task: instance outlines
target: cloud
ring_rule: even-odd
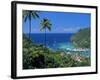
[[[77,30],[78,29],[70,28],[64,28],[63,31],[66,32],[71,33],[69,32],[73,33],[71,32],[76,32]]]

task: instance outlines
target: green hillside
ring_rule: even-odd
[[[90,48],[90,41],[91,43],[90,38],[90,28],[84,28],[86,29],[81,29],[73,36],[71,40],[72,40],[73,44],[77,47],[84,48]]]

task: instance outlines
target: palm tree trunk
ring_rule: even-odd
[[[29,24],[29,40],[31,40],[31,19],[30,17]]]
[[[45,49],[46,47],[46,27],[45,29]],[[46,67],[46,56],[44,59],[44,67]]]
[[[46,46],[46,27],[45,29],[45,48]]]

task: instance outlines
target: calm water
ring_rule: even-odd
[[[72,35],[74,34],[46,34],[46,36],[45,38],[45,34],[31,34],[31,40],[32,38],[33,42],[43,44],[47,46],[48,47],[55,49],[59,48],[63,45],[65,45],[69,47],[71,47],[73,46],[69,43],[71,43],[71,39],[70,41]],[[69,46],[70,44],[71,46]]]
[[[50,48],[54,50],[65,50],[65,51],[69,49],[74,49],[75,48],[71,41],[71,37],[75,34],[70,33],[64,34],[66,33],[58,34],[60,33],[56,34],[58,33],[54,34],[55,33],[49,34],[51,33],[47,34],[46,33],[46,37],[45,34],[41,33],[42,34],[31,34],[31,40],[36,43],[46,45],[46,47]],[[87,56],[90,56],[90,50],[86,51],[81,52],[81,54],[83,54]],[[28,35],[28,34],[27,33],[27,35]]]

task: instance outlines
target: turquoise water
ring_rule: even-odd
[[[77,54],[81,56],[85,56],[89,57],[90,55],[91,50],[89,49],[87,49],[83,51],[77,51],[79,50],[75,51],[72,51],[79,48],[76,48],[73,44],[69,42],[70,43],[59,43],[54,45],[53,48],[48,47],[53,50],[58,50],[62,51],[67,54],[67,53],[70,54]],[[55,49],[55,47],[56,47],[56,48]]]
[[[75,47],[72,43],[68,42],[66,43],[60,43],[58,44],[58,48],[63,49],[74,49]]]

